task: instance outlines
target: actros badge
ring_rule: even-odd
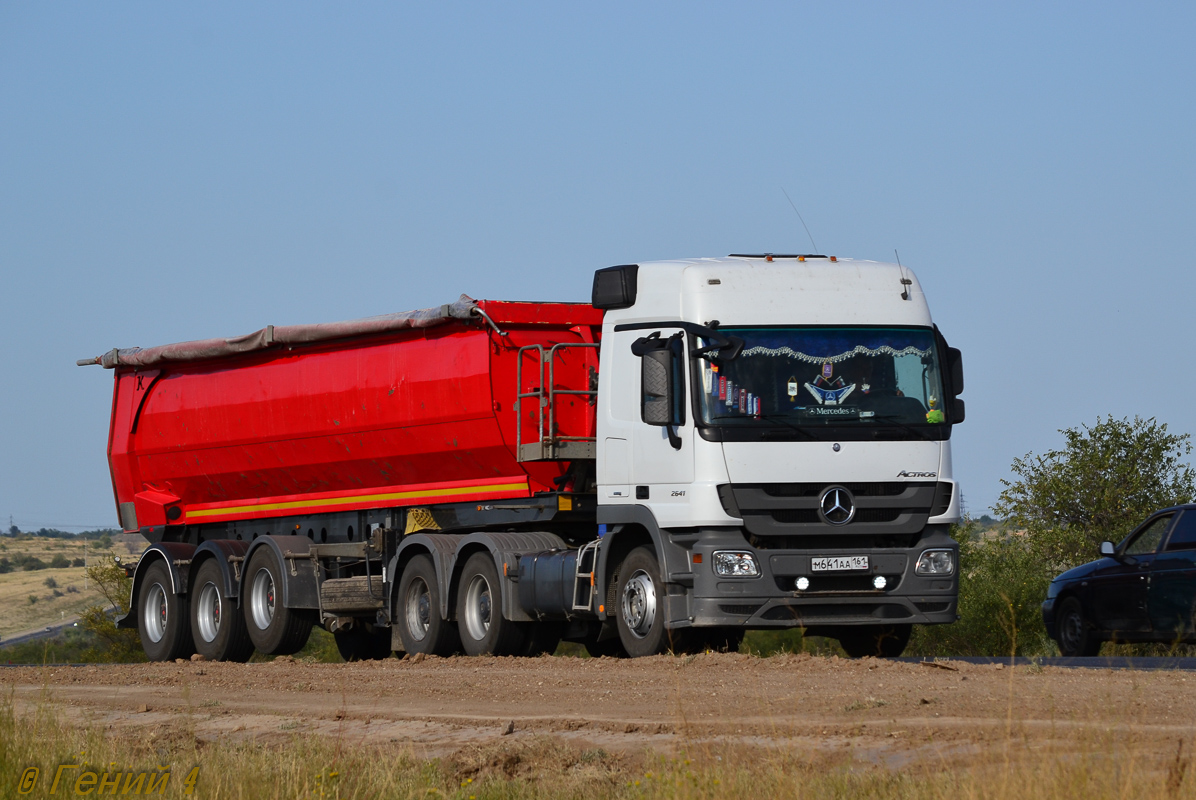
[[[897,477],[914,478],[933,478],[937,477],[937,472],[912,472],[903,470],[897,473]]]

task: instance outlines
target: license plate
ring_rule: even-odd
[[[811,559],[811,570],[815,572],[830,571],[842,571],[865,570],[869,569],[869,556],[849,556],[847,557],[817,557]]]

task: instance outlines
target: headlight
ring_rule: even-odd
[[[714,562],[714,570],[717,575],[729,577],[759,577],[760,571],[754,555],[750,552],[728,551],[717,551],[713,554]]]
[[[954,571],[954,555],[952,550],[942,549],[944,550],[928,550],[923,552],[918,559],[915,570],[917,575],[940,576],[951,575]]]

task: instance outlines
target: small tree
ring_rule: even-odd
[[[98,645],[85,654],[86,660],[108,662],[133,662],[146,660],[136,630],[117,628],[109,609],[114,608],[120,616],[128,613],[132,582],[122,567],[109,560],[87,568],[87,574],[107,603],[93,605],[84,610],[80,617],[80,626],[94,634],[98,640]]]
[[[1189,434],[1169,434],[1165,423],[1140,418],[1115,420],[1111,417],[1097,420],[1096,426],[1060,430],[1066,440],[1063,448],[1040,455],[1029,454],[1012,462],[1015,481],[1001,480],[1005,487],[993,509],[1014,528],[1025,528],[1031,547],[1049,571],[1057,571],[1092,559],[1101,540],[1119,540],[1153,510],[1191,500],[1196,493],[1196,472],[1181,460],[1192,452]]]
[[[58,587],[58,584],[55,578],[51,576],[52,577],[48,577],[44,580],[44,584],[47,588],[54,589]]]

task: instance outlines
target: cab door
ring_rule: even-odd
[[[1124,633],[1135,639],[1151,631],[1151,624],[1148,608],[1148,597],[1151,568],[1164,537],[1173,520],[1173,515],[1169,513],[1151,518],[1129,537],[1118,554],[1116,563],[1095,573],[1090,580],[1090,595],[1093,599],[1094,616],[1099,627],[1114,634]]]
[[[1186,509],[1180,513],[1162,550],[1154,557],[1149,584],[1148,608],[1152,627],[1158,638],[1163,641],[1176,642],[1196,636],[1196,542],[1196,509]]]

